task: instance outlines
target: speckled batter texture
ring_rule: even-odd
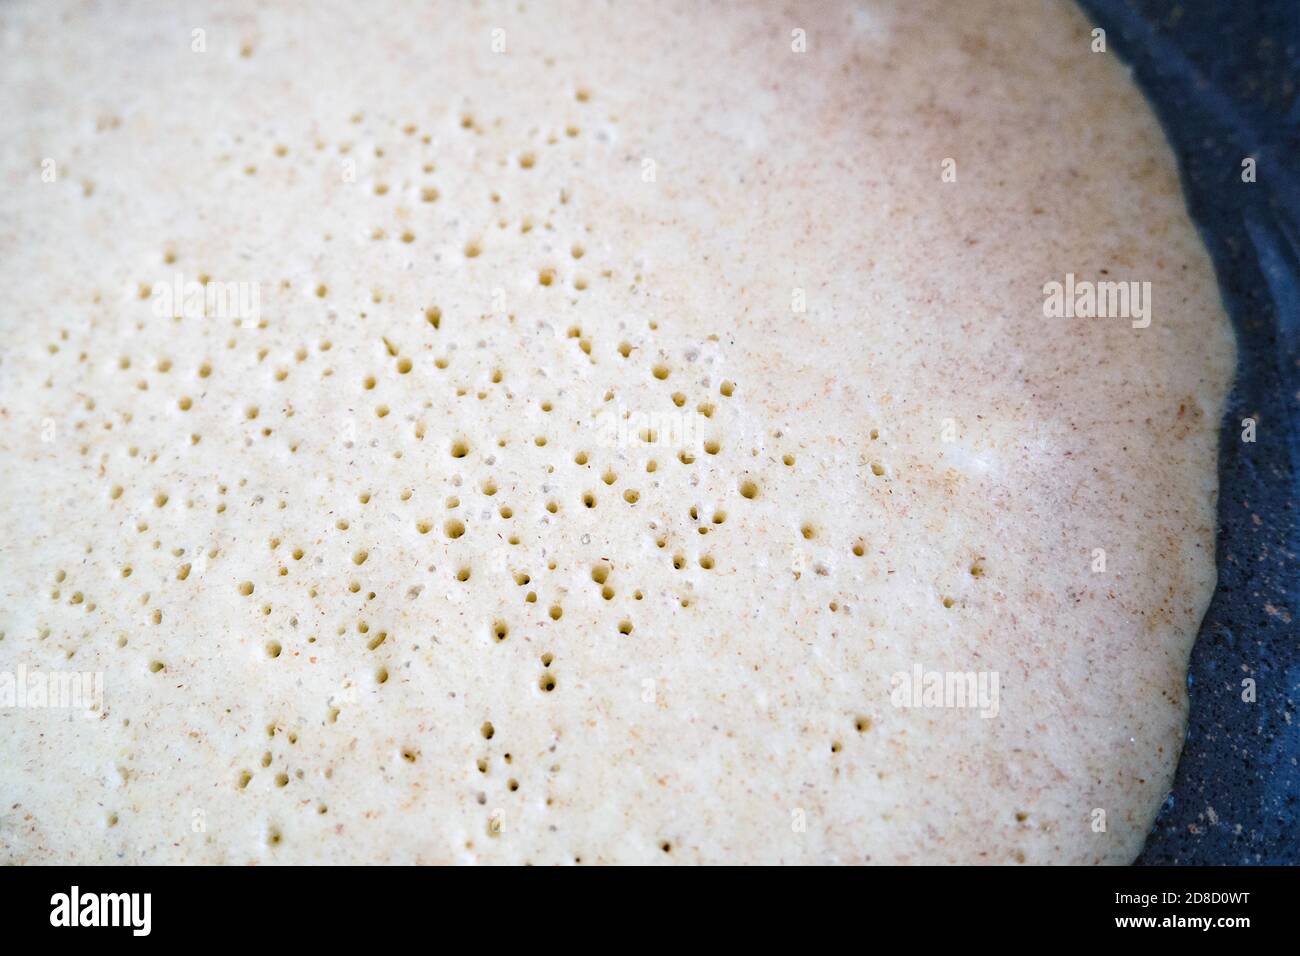
[[[309,17],[286,5],[13,3],[0,10],[0,285],[0,673],[102,673],[100,708],[0,706],[0,861],[141,863],[1130,862],[1171,780],[1185,725],[1187,653],[1214,583],[1215,432],[1234,354],[1206,255],[1187,219],[1169,151],[1144,102],[1068,3],[684,5],[316,3]],[[1076,279],[1151,282],[1152,319],[1044,317],[1044,284]],[[997,709],[897,706],[896,677],[917,669],[998,677]],[[160,288],[178,278],[236,294],[179,318],[160,308]]]

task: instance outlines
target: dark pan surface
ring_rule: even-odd
[[[1300,456],[1296,409],[1300,396],[1300,17],[1297,0],[1078,0],[1095,24],[1107,30],[1108,53],[1125,59],[1155,109],[1178,158],[1188,205],[1212,256],[1239,345],[1239,367],[1221,433],[1217,590],[1193,651],[1189,678],[1190,724],[1174,787],[1137,862],[1147,864],[1300,864],[1300,595],[1297,472]],[[1256,159],[1256,183],[1242,182],[1242,161]],[[1256,442],[1244,442],[1242,420],[1256,420]],[[1247,679],[1254,681],[1256,700],[1244,701]]]

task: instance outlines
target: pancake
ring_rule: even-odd
[[[1208,257],[1185,211],[1173,158],[1149,107],[1068,2],[904,2],[702,5],[318,3],[302,11],[253,3],[92,4],[6,3],[0,92],[0,551],[0,861],[8,863],[1129,863],[1172,781],[1187,716],[1187,657],[1215,581],[1216,435],[1235,354]]]

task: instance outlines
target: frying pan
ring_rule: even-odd
[[[1190,721],[1173,788],[1149,835],[1138,864],[1295,864],[1300,862],[1300,614],[1297,562],[1300,558],[1297,481],[1300,441],[1294,412],[1300,392],[1300,5],[1292,0],[1078,0],[1095,25],[1106,30],[1108,55],[1120,55],[1151,103],[1177,156],[1187,203],[1214,263],[1224,303],[1236,331],[1240,361],[1221,430],[1217,544],[1218,584],[1192,653],[1189,677]],[[1243,182],[1243,160],[1255,160],[1255,182]],[[1244,440],[1246,418],[1255,421],[1255,441]]]

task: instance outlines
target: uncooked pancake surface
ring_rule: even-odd
[[[1184,729],[1186,658],[1213,584],[1216,432],[1234,353],[1207,257],[1186,215],[1171,155],[1146,103],[1067,2],[891,2],[791,4],[337,3],[9,3],[0,8],[0,821],[0,863],[1130,862],[1171,781]],[[1070,283],[1149,282],[1149,325],[1130,315],[1047,316],[1044,287]],[[72,707],[53,688],[84,676],[94,699]]]

